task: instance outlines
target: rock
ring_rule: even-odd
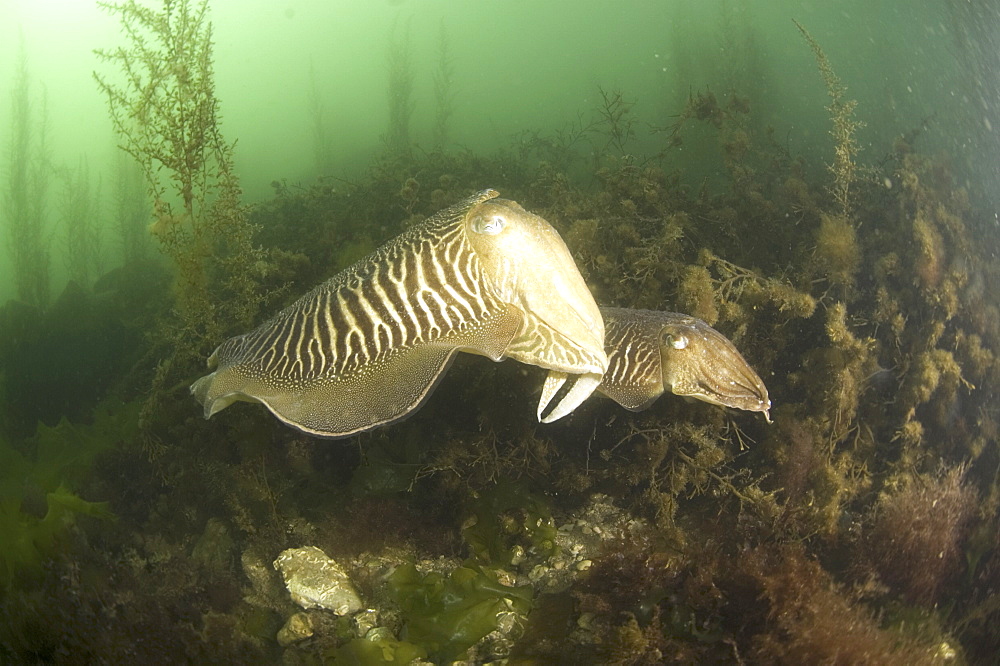
[[[329,610],[339,615],[349,615],[362,609],[363,604],[342,566],[327,556],[321,549],[314,546],[284,550],[274,562],[274,568],[280,571],[293,601],[305,609],[318,608]]]
[[[251,584],[250,589],[244,599],[252,605],[262,608],[271,609],[278,608],[285,600],[284,591],[281,584],[280,576],[276,574],[265,557],[255,549],[248,549],[241,554],[241,561],[244,574]]]
[[[192,559],[198,561],[208,569],[219,571],[227,570],[232,564],[235,549],[235,545],[224,523],[216,518],[210,518],[207,522],[203,533],[194,546],[191,555]]]
[[[358,613],[354,617],[355,631],[358,636],[364,637],[371,630],[379,625],[379,612],[374,609],[367,609]]]
[[[314,632],[311,620],[308,614],[304,612],[298,612],[291,616],[277,634],[277,641],[282,647],[286,647],[312,636]]]

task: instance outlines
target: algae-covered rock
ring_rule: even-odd
[[[312,546],[284,550],[274,562],[274,567],[281,572],[286,586],[294,602],[306,609],[315,608],[327,609],[339,615],[349,615],[361,609],[363,604],[342,566],[328,556],[320,549]]]
[[[208,569],[222,571],[230,567],[234,558],[235,545],[224,522],[216,518],[210,518],[207,522],[203,533],[194,546],[191,554],[192,558],[201,563]]]
[[[304,612],[297,612],[288,619],[277,635],[277,641],[283,647],[287,647],[312,636],[314,632],[311,620],[308,614]]]

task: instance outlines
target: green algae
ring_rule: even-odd
[[[73,491],[88,477],[97,456],[133,436],[137,430],[138,403],[129,403],[119,411],[98,410],[91,425],[72,424],[64,418],[53,428],[40,423],[34,436],[27,441],[25,448],[35,452],[27,455],[19,448],[0,440],[0,563],[0,585],[9,587],[22,573],[38,573],[44,560],[55,552],[60,537],[78,515],[107,520],[115,519],[107,502],[91,502],[80,497]]]
[[[455,569],[446,575],[436,572],[421,574],[413,563],[401,565],[390,576],[389,581],[404,618],[403,636],[405,640],[425,648],[434,660],[456,660],[482,638],[499,627],[503,615],[523,618],[531,610],[533,593],[530,586],[513,587],[502,584],[495,573],[476,564],[469,563]]]
[[[545,557],[550,557],[558,551],[556,540],[556,529],[550,507],[540,496],[517,483],[500,481],[495,487],[484,489],[472,501],[469,508],[471,515],[462,528],[462,536],[477,561],[487,565],[509,566],[517,558],[517,554],[529,548]]]
[[[428,655],[425,649],[417,645],[403,641],[385,638],[374,640],[362,638],[356,638],[337,649],[329,663],[339,666],[375,666],[382,665],[407,666],[415,660],[422,659]]]

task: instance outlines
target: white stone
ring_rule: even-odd
[[[274,562],[274,567],[282,574],[284,581],[293,601],[305,609],[318,608],[329,610],[339,615],[349,615],[363,608],[363,603],[342,566],[325,554],[321,549],[314,546],[284,550]]]

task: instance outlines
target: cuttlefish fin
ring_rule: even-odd
[[[224,368],[201,379],[192,386],[192,392],[204,402],[206,418],[235,401],[260,402],[281,421],[310,434],[328,437],[344,437],[401,419],[421,405],[433,390],[459,350],[455,346],[427,345],[392,353],[382,360],[348,376],[316,379],[289,388],[257,382],[242,373],[239,366]],[[232,384],[242,388],[227,392],[225,387]]]
[[[334,438],[344,437],[401,420],[419,407],[432,392],[460,350],[501,360],[503,350],[520,325],[522,314],[515,308],[509,307],[499,316],[493,317],[479,326],[436,342],[394,349],[384,356],[350,373],[293,381],[254,371],[254,365],[238,363],[222,367],[194,383],[190,390],[202,404],[207,418],[236,401],[259,402],[286,424],[313,435]]]
[[[631,411],[641,411],[646,409],[662,395],[664,390],[661,382],[658,387],[647,385],[638,386],[628,385],[601,385],[599,391],[616,402],[623,407]]]

